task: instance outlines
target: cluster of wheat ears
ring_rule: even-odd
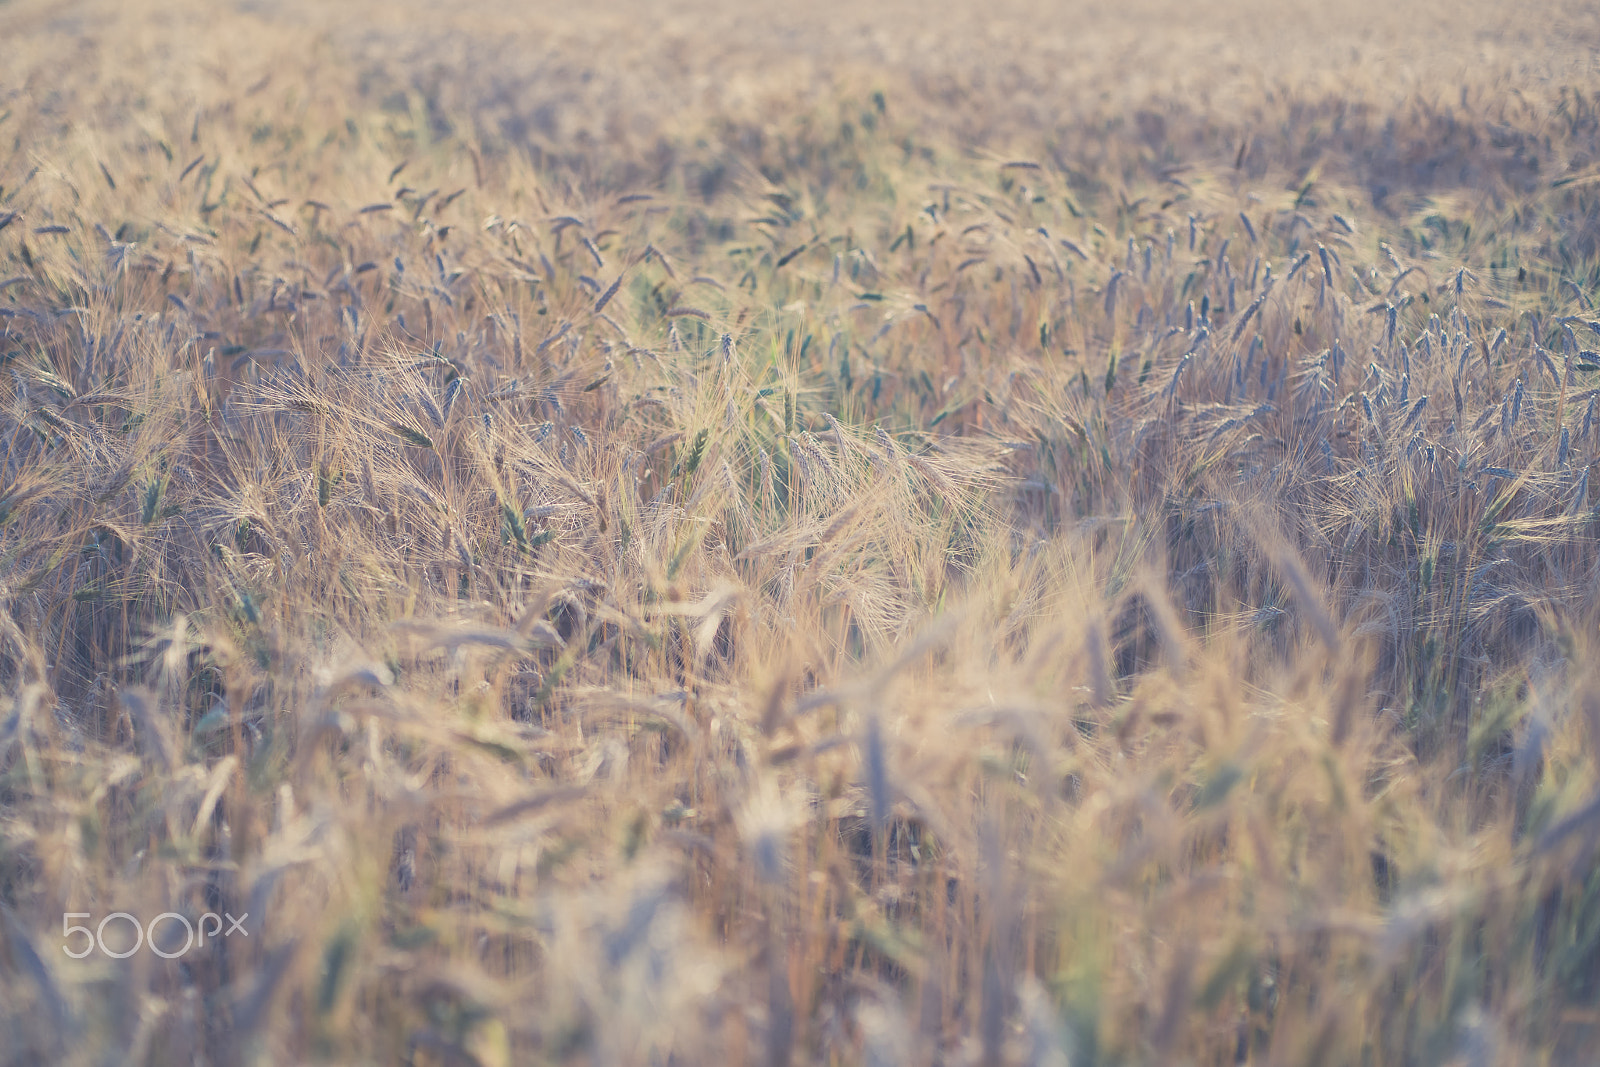
[[[686,5],[561,14],[401,0],[386,5],[5,3],[0,19],[0,1063],[829,1064],[1554,1064],[1587,1062],[1600,1035],[1600,455],[1600,88],[1593,12],[1551,0],[1538,18],[1469,3],[1427,29],[1404,7],[1237,4],[1202,18],[1164,0],[1068,16],[1017,0],[943,13]],[[246,915],[245,931],[179,954],[175,919],[118,959],[125,921],[80,959],[62,916]]]

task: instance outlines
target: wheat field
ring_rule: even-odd
[[[1600,9],[1577,0],[1179,3],[623,0],[611,5],[8,0],[0,18],[0,1064],[112,1064],[1422,1065],[1591,1064],[1600,1038],[1600,424]]]

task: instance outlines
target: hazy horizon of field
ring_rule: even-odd
[[[1600,8],[1579,2],[1100,4],[729,3],[106,3],[0,3],[0,1065],[38,1063],[1583,1064],[1600,1027],[1600,424]]]

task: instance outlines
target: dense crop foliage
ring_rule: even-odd
[[[926,7],[687,6],[556,13],[478,0],[456,5],[0,5],[0,1063],[1580,1064],[1600,1037],[1600,484],[1600,139],[1599,18],[1583,5],[1232,5],[1208,18],[1155,0],[1066,15],[1014,0],[931,16]],[[60,916],[247,914],[246,931],[179,953],[175,920],[122,960],[116,926],[81,960]]]

